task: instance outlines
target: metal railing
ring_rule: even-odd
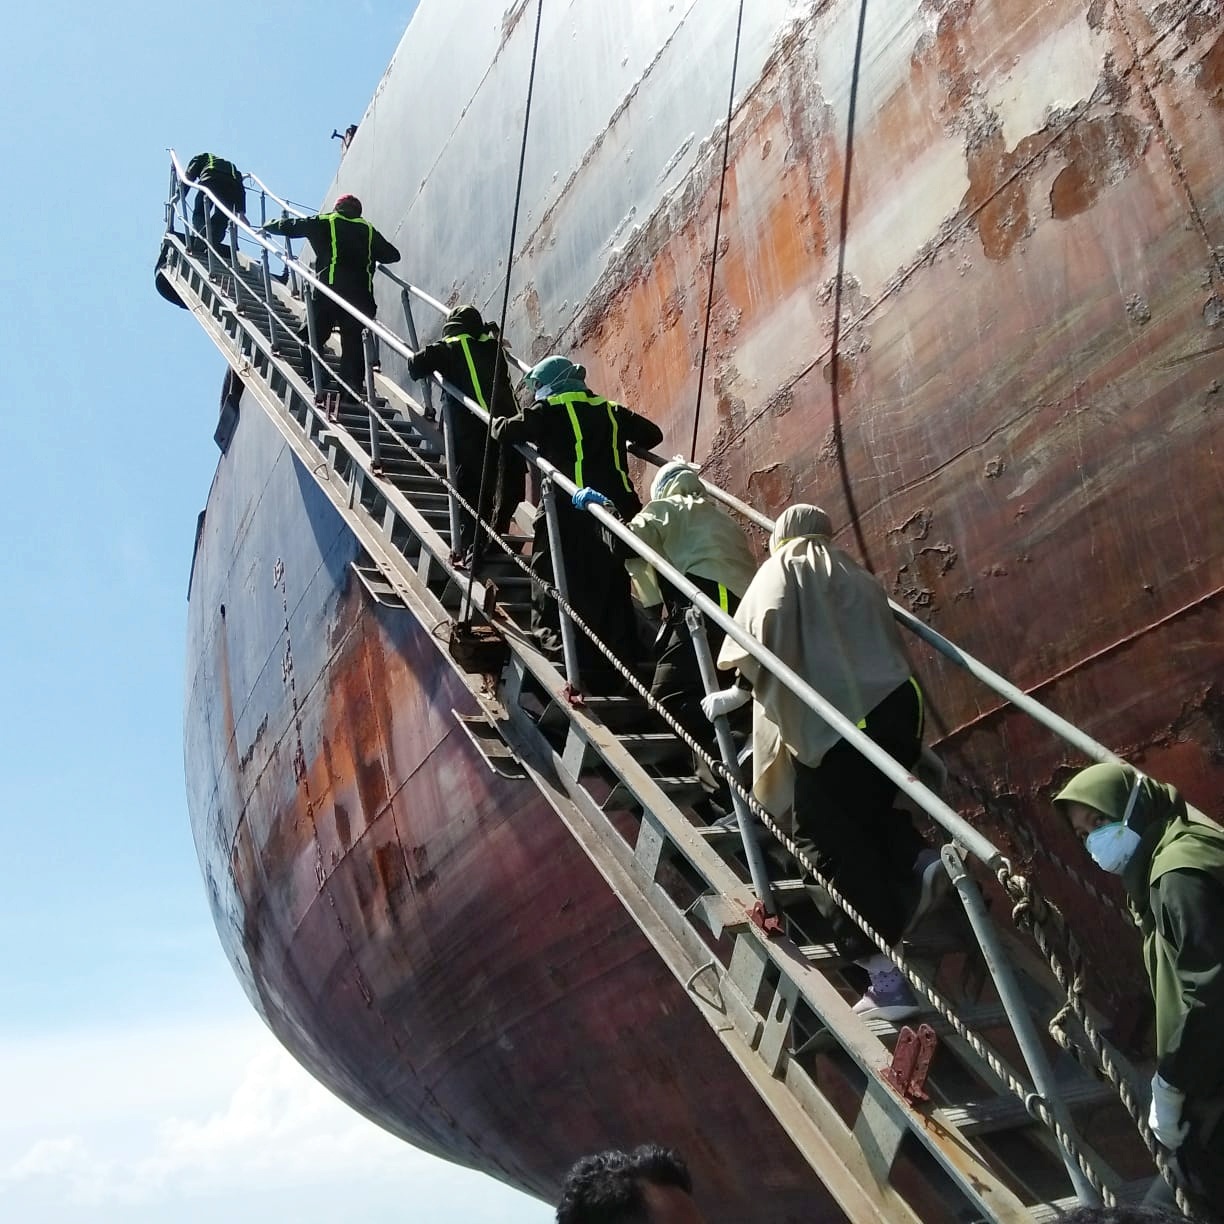
[[[585,511],[638,557],[646,562],[706,620],[717,626],[877,768],[963,848],[995,875],[1012,869],[999,848],[876,743],[788,665],[759,642],[662,555],[640,541],[622,521],[599,506],[588,506]],[[282,260],[298,291],[304,294],[316,394],[322,391],[322,339],[313,333],[313,294],[325,294],[361,323],[364,330],[366,385],[364,397],[370,406],[372,448],[377,448],[372,342],[375,338],[407,361],[420,349],[411,303],[414,299],[445,315],[446,305],[383,267],[378,271],[399,287],[412,346],[386,327],[349,304],[294,257],[291,248],[281,249],[208,193],[230,223],[230,270],[241,275],[238,254],[240,236],[258,248],[265,292],[271,302],[270,254]],[[905,628],[1091,760],[1120,762],[1115,754],[890,600],[893,615]],[[572,497],[578,486],[527,444],[519,448],[541,476],[556,585],[568,605],[563,556],[553,500],[558,491]],[[736,802],[736,814],[755,891],[767,908],[772,908],[769,883],[745,805]],[[706,482],[709,495],[763,529],[772,530],[774,521],[724,490]],[[1018,1032],[1031,1030],[1031,1017],[1002,972],[996,975],[1004,1003]],[[566,675],[573,689],[580,685],[574,625],[563,611],[561,625]],[[433,375],[449,404],[460,405],[488,427],[490,415],[462,390]],[[1040,1045],[1033,1040],[1021,1043],[1034,1082],[1044,1087],[1050,1080]],[[993,973],[1004,957],[989,923],[973,922]],[[187,232],[195,232],[186,214],[182,167],[172,151],[172,191],[168,221],[178,198]],[[950,858],[944,860],[972,917],[976,886]],[[716,684],[703,631],[692,634],[705,687],[709,692]],[[716,728],[723,763],[730,776],[739,775],[734,750],[724,722]],[[260,191],[260,216],[265,221],[268,198],[290,214],[304,215],[251,174]],[[1080,1197],[1088,1202],[1093,1197],[1067,1156],[1067,1166]],[[458,505],[450,492],[452,541],[458,542]],[[665,461],[654,452],[634,450],[644,461],[657,465]],[[204,235],[210,274],[218,257]],[[521,371],[530,368],[508,351],[507,357]]]

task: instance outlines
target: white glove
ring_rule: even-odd
[[[1148,1124],[1154,1136],[1167,1150],[1174,1151],[1181,1145],[1186,1136],[1188,1125],[1181,1117],[1186,1094],[1167,1083],[1158,1073],[1153,1076],[1151,1085],[1152,1095]]]
[[[736,685],[711,693],[701,699],[701,708],[710,722],[739,708],[751,701],[751,692]]]

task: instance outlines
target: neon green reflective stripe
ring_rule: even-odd
[[[465,335],[457,338],[463,352],[467,365],[474,396],[477,401],[483,409],[488,410],[488,406],[485,400],[469,344],[469,337]]]
[[[584,484],[582,473],[584,454],[583,436],[577,413],[574,407],[575,403],[584,403],[596,407],[602,405],[606,407],[612,431],[612,459],[627,491],[632,491],[632,486],[620,462],[618,442],[619,438],[619,425],[615,410],[617,405],[600,397],[593,397],[584,392],[564,392],[550,397],[548,402],[564,404],[575,436],[575,463],[574,482],[580,486]]]
[[[725,612],[729,612],[729,596],[727,588],[724,584],[720,583],[718,585],[719,606]]]
[[[485,399],[468,342],[475,338],[479,343],[495,339],[494,333],[486,333],[478,337],[474,337],[469,334],[465,333],[457,335],[441,337],[443,343],[461,345],[467,365],[475,398],[482,408],[488,411],[488,406]]]
[[[327,220],[329,226],[331,245],[331,260],[328,270],[327,281],[329,285],[334,283],[338,254],[336,227],[337,219],[342,219],[351,223],[360,224],[366,227],[368,240],[366,273],[367,285],[372,286],[373,267],[372,250],[372,244],[374,229],[370,223],[362,218],[345,218],[340,214],[333,212],[319,218]]]
[[[329,265],[327,282],[329,285],[334,283],[334,279],[338,253],[336,229],[337,214],[333,213],[327,215],[330,230],[331,252],[331,260]]]
[[[631,483],[620,461],[618,440],[619,436],[619,425],[617,415],[615,411],[617,405],[609,401],[605,401],[608,416],[612,430],[612,455],[614,464],[621,478],[625,489],[629,492],[633,491]]]
[[[575,399],[586,401],[586,396],[579,393],[565,393],[555,398],[563,402],[569,417],[574,436],[575,450],[574,483],[580,487],[584,485],[582,472],[584,458],[583,435],[574,404]]]
[[[212,170],[215,165],[215,161],[214,157],[211,153],[207,155],[208,159],[207,170]]]
[[[918,735],[921,737],[924,725],[924,699],[922,690],[916,678],[911,675],[909,681],[913,687],[918,701]]]

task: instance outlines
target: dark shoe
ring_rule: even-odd
[[[916,898],[915,903],[902,934],[903,939],[912,932],[933,912],[946,901],[951,890],[951,880],[944,866],[938,850],[928,849],[920,852],[915,860],[913,870],[916,887]]]

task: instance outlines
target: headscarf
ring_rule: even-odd
[[[659,466],[651,485],[650,492],[651,500],[670,496],[673,491],[668,487],[676,478],[686,474],[691,478],[684,482],[686,492],[691,496],[700,496],[704,494],[704,486],[693,466],[678,456]]]
[[[537,363],[527,375],[525,381],[535,386],[534,399],[539,401],[563,392],[588,390],[585,382],[586,368],[574,363],[564,356],[554,354]]]
[[[1136,919],[1141,922],[1149,910],[1150,867],[1157,847],[1173,822],[1180,823],[1188,821],[1186,804],[1174,787],[1159,783],[1130,766],[1112,763],[1098,763],[1079,771],[1055,797],[1054,803],[1079,802],[1115,822],[1123,821],[1131,791],[1137,779],[1138,784],[1135,801],[1127,823],[1140,837],[1140,843],[1121,874]]]
[[[857,723],[910,677],[912,669],[885,594],[876,579],[830,543],[831,521],[819,507],[797,503],[778,517],[770,540],[771,554],[751,581],[734,619],[850,720]],[[793,758],[815,768],[840,737],[830,725],[729,636],[720,651],[719,668],[737,668],[752,682],[754,693],[754,788],[758,798],[779,816],[793,800]]]
[[[691,464],[677,458],[660,467],[651,486],[651,500],[628,524],[630,531],[683,572],[724,586],[738,598],[746,591],[755,571],[755,560],[742,528],[706,494],[705,486]],[[672,589],[659,578],[651,564],[635,556],[626,561],[639,601],[645,607],[654,607],[664,600],[664,590]]]

